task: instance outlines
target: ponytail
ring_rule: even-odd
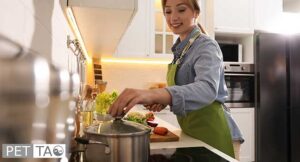
[[[203,26],[199,23],[197,23],[197,25],[200,29],[200,30],[203,34],[208,35],[207,31],[205,30]]]

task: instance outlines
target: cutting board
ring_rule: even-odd
[[[178,141],[179,139],[179,137],[175,134],[170,131],[168,131],[168,134],[164,136],[159,135],[152,133],[150,136],[150,142],[167,142]]]

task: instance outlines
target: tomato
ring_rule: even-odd
[[[147,121],[152,121],[156,118],[152,117],[150,117],[145,120]]]
[[[155,118],[153,113],[151,112],[147,112],[149,113],[145,114],[146,118],[146,121],[153,121]]]
[[[168,129],[164,127],[155,127],[153,131],[154,133],[160,135],[164,136],[167,135],[168,131]]]

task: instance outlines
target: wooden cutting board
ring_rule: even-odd
[[[150,136],[150,142],[165,142],[178,141],[179,139],[179,137],[175,134],[170,131],[168,131],[168,134],[164,136],[159,135],[152,133]]]

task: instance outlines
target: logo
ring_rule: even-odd
[[[66,145],[64,144],[3,144],[2,147],[2,157],[5,158],[61,158],[65,157],[65,155]]]
[[[58,145],[54,147],[53,152],[56,156],[59,156],[63,155],[64,151],[64,148]]]

